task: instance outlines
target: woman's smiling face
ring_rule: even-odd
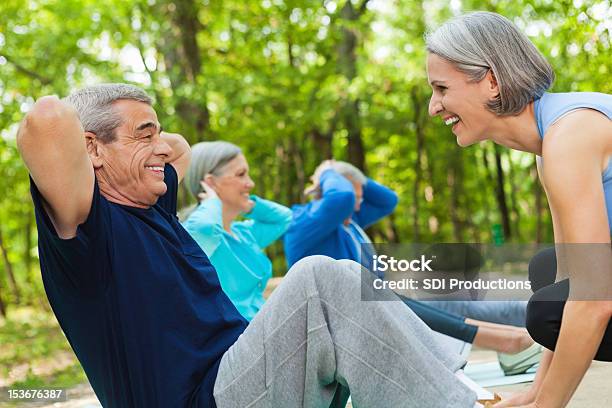
[[[250,199],[250,193],[255,185],[249,174],[249,168],[247,160],[243,154],[238,154],[221,169],[221,175],[217,176],[212,176],[209,181],[219,198],[227,208],[237,212],[249,212],[252,207]]]
[[[470,81],[469,77],[455,68],[451,63],[435,54],[429,53],[427,59],[427,66],[428,80],[433,92],[430,100],[429,109],[430,116],[440,116],[446,125],[452,125],[452,131],[457,138],[457,142],[460,146],[464,147],[483,140],[487,140],[490,136],[487,132],[490,122],[498,116],[486,108],[486,103],[498,93],[497,84],[490,71],[480,82]]]

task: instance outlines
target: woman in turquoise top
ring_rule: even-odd
[[[227,142],[218,141],[198,143],[192,147],[192,160],[186,179],[188,189],[199,201],[197,208],[191,213],[183,224],[185,228],[200,245],[217,271],[222,288],[241,314],[250,321],[264,304],[263,292],[272,273],[272,263],[262,250],[281,236],[289,226],[292,216],[291,210],[281,205],[249,194],[255,185],[249,175],[249,166],[239,147]],[[242,214],[247,219],[243,221],[235,221]]]
[[[538,157],[538,172],[547,195],[552,216],[556,250],[538,254],[530,263],[530,278],[536,290],[529,303],[527,314],[527,328],[534,339],[547,348],[533,385],[527,392],[502,402],[494,407],[565,407],[593,359],[612,361],[612,252],[610,241],[612,226],[612,96],[600,93],[546,93],[555,78],[552,67],[529,40],[509,20],[495,13],[475,12],[452,19],[427,36],[427,74],[433,91],[429,108],[430,115],[441,117],[446,125],[451,125],[459,145],[463,147],[486,140],[517,150],[535,153]]]

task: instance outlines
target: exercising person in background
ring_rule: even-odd
[[[314,195],[315,199],[308,203],[292,206],[293,220],[284,238],[286,256],[289,266],[307,255],[325,255],[337,259],[349,259],[362,263],[365,268],[372,269],[370,261],[375,253],[371,240],[363,230],[391,213],[396,207],[398,200],[396,193],[387,187],[368,178],[361,171],[351,164],[342,161],[326,160],[319,165],[311,178],[313,185],[305,193]],[[524,328],[467,318],[465,316],[449,313],[423,302],[400,296],[403,302],[433,330],[470,344],[504,353],[514,354],[530,349],[524,364],[501,364],[506,374],[517,374],[525,371],[538,362],[540,352],[539,348],[530,348],[535,344]],[[498,314],[499,309],[488,308]],[[505,307],[505,303],[500,303],[498,307]],[[507,360],[502,357],[502,363]]]
[[[255,185],[249,174],[249,165],[240,148],[234,144],[222,141],[198,143],[192,146],[192,159],[185,181],[188,189],[199,202],[183,224],[186,229],[208,256],[216,270],[223,290],[245,318],[250,321],[261,308],[264,303],[263,293],[267,283],[272,275],[272,263],[262,250],[279,238],[288,229],[292,215],[291,210],[280,204],[249,194]],[[235,220],[242,214],[247,219],[243,221]]]
[[[299,260],[310,255],[325,255],[337,259],[350,259],[370,267],[369,263],[374,250],[371,246],[371,241],[364,230],[393,212],[398,202],[398,197],[391,189],[368,178],[356,167],[347,162],[331,160],[325,160],[316,169],[311,178],[312,186],[304,192],[307,196],[314,195],[314,200],[306,204],[300,204],[292,206],[293,220],[284,238],[286,259],[289,267]],[[370,252],[362,255],[362,250]]]
[[[612,96],[597,92],[547,93],[554,79],[552,67],[523,33],[509,20],[495,13],[477,12],[451,19],[426,37],[428,79],[433,91],[429,107],[430,116],[440,116],[456,136],[458,144],[463,147],[486,140],[517,150],[533,153],[538,156],[538,171],[550,204],[557,252],[549,251],[535,258],[530,267],[530,275],[539,289],[531,298],[527,312],[527,328],[534,339],[548,349],[544,355],[534,383],[528,391],[496,406],[503,407],[565,407],[593,359],[612,361],[612,253],[610,242],[612,221]]]

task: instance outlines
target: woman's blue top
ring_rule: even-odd
[[[549,127],[566,114],[574,110],[586,108],[596,110],[604,114],[610,119],[612,119],[612,95],[602,93],[590,92],[573,92],[571,93],[546,93],[539,99],[535,100],[534,105],[534,109],[539,135],[543,139]],[[602,181],[603,185],[608,218],[609,227],[612,234],[612,157],[608,166],[602,174]]]
[[[250,197],[256,202],[251,212],[245,215],[248,220],[231,223],[231,234],[224,230],[222,219],[222,202],[217,198],[204,200],[182,225],[206,253],[216,270],[223,290],[242,315],[250,321],[264,304],[263,292],[272,273],[272,263],[262,250],[281,236],[289,226],[292,218],[291,210],[279,204],[253,196]]]

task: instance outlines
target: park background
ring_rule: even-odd
[[[552,91],[612,91],[610,41],[612,7],[609,1],[503,0],[474,1],[466,0],[252,0],[2,0],[0,8],[0,387],[71,386],[86,380],[52,314],[42,287],[38,262],[36,230],[27,172],[16,148],[15,136],[19,122],[37,98],[49,94],[65,96],[78,87],[104,82],[129,82],[145,88],[155,99],[155,108],[165,129],[183,134],[191,144],[206,140],[228,140],[241,146],[250,164],[257,195],[288,205],[304,201],[303,192],[316,165],[327,158],[349,161],[397,192],[401,200],[394,214],[367,231],[375,242],[484,242],[539,243],[553,240],[545,195],[537,180],[534,156],[483,143],[462,150],[449,129],[439,118],[428,118],[429,89],[425,69],[424,33],[452,16],[471,10],[489,10],[505,15],[523,30],[553,65],[557,76]],[[280,243],[268,248],[276,277],[287,271]],[[183,188],[178,199],[182,207],[194,202]]]

